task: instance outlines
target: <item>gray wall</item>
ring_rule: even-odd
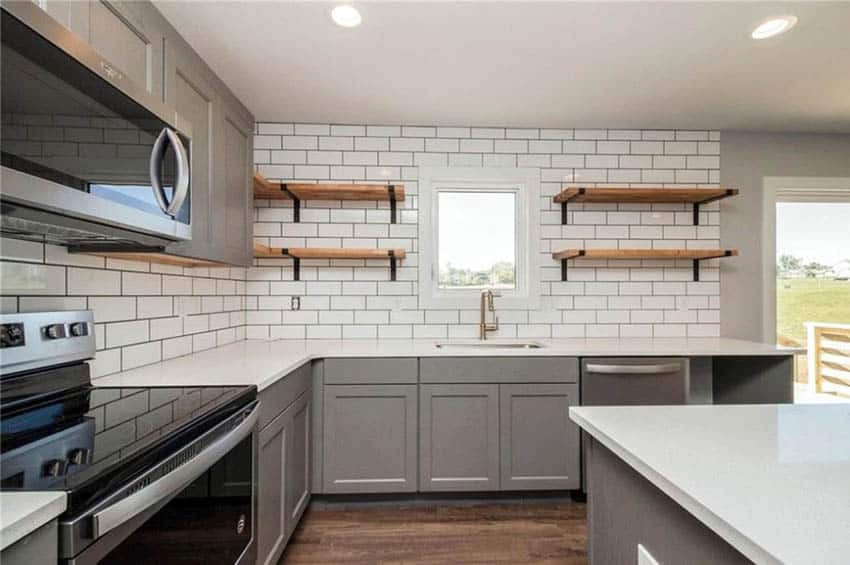
[[[771,342],[775,336],[766,336],[763,327],[764,316],[763,295],[770,291],[763,279],[763,246],[762,227],[764,223],[763,185],[765,177],[850,177],[850,135],[725,132],[721,133],[721,185],[740,189],[740,196],[723,202],[720,221],[723,246],[738,247],[741,257],[721,263],[722,281],[721,336]]]

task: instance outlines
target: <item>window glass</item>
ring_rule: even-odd
[[[517,194],[511,191],[482,191],[440,190],[437,196],[438,251],[437,255],[438,273],[438,288],[443,290],[496,288],[501,289],[516,289]]]

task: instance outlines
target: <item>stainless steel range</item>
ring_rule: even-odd
[[[0,315],[0,344],[3,353],[0,374],[0,491],[62,490],[68,494],[68,508],[59,520],[59,551],[62,564],[109,563],[207,563],[213,564],[254,563],[256,553],[254,537],[256,474],[255,464],[257,403],[255,387],[113,388],[92,385],[87,361],[95,356],[95,327],[91,311]]]

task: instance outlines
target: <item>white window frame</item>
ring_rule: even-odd
[[[540,170],[531,168],[419,167],[419,307],[425,309],[477,309],[481,289],[440,289],[437,283],[438,269],[438,233],[437,200],[440,190],[455,190],[489,192],[504,191],[516,194],[517,211],[516,222],[516,289],[498,290],[501,294],[496,303],[497,309],[510,309],[521,310],[538,308],[540,300],[540,254],[538,250],[540,239]]]

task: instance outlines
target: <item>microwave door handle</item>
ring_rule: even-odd
[[[92,518],[93,538],[97,539],[158,503],[169,499],[178,494],[195,479],[206,471],[244,439],[250,435],[256,426],[258,415],[257,405],[260,403],[256,401],[250,406],[250,414],[232,430],[205,448],[197,455],[158,479],[153,481],[143,488],[111,505],[94,513]]]
[[[159,206],[164,213],[168,214],[169,206],[167,202],[165,193],[162,187],[160,178],[162,162],[165,151],[165,144],[167,140],[167,134],[168,128],[163,128],[153,145],[149,162],[149,173],[152,190]]]
[[[189,162],[186,149],[177,133],[169,128],[165,128],[165,132],[175,152],[177,160],[177,178],[175,191],[170,205],[167,207],[166,212],[173,217],[176,217],[188,194],[190,178],[189,172]]]

